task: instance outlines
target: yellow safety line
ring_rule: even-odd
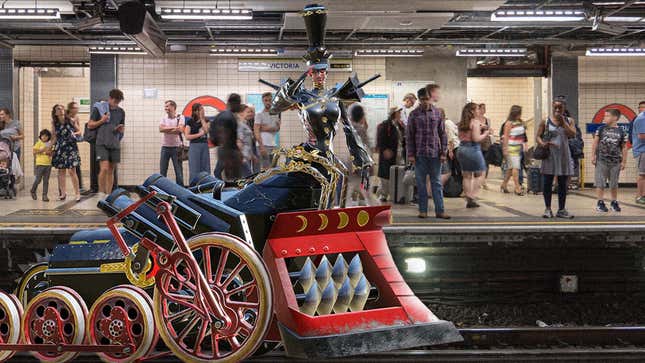
[[[641,221],[617,221],[614,223],[609,223],[605,221],[585,221],[573,222],[575,221],[567,222],[548,222],[542,223],[518,221],[493,221],[489,222],[439,222],[435,223],[421,222],[395,222],[390,225],[419,225],[436,226],[436,225],[447,226],[482,225],[513,225],[536,226],[561,225],[605,225],[610,226],[618,224],[641,224],[645,225],[645,222]]]

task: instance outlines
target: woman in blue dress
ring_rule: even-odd
[[[52,108],[52,127],[53,133],[52,142],[54,146],[52,158],[52,166],[58,170],[58,179],[60,195],[59,200],[65,200],[67,196],[65,175],[69,173],[76,196],[76,201],[80,201],[79,181],[75,171],[77,166],[80,165],[80,157],[77,142],[77,136],[81,131],[76,127],[70,118],[65,115],[65,109],[63,105],[57,104]]]

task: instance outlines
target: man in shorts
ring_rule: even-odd
[[[620,213],[621,209],[617,200],[618,188],[618,181],[621,170],[624,170],[627,154],[627,133],[617,124],[621,114],[617,109],[609,109],[605,111],[604,120],[604,125],[597,129],[594,138],[592,149],[592,162],[595,166],[595,183],[598,201],[597,200],[596,211],[603,212],[608,212],[609,210],[604,202],[604,191],[608,181],[611,196],[610,210]]]
[[[109,98],[107,103],[103,102],[97,103],[92,109],[88,126],[91,130],[96,130],[96,158],[99,163],[100,168],[98,181],[99,185],[99,193],[108,194],[112,192],[114,181],[114,172],[120,160],[120,141],[123,136],[125,120],[125,111],[118,106],[124,97],[121,90],[117,89],[112,89],[109,94]]]

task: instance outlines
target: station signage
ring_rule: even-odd
[[[241,72],[302,72],[306,71],[307,67],[306,63],[299,59],[240,59],[238,62],[238,70]],[[352,72],[352,65],[351,60],[339,60],[330,61],[329,72]]]

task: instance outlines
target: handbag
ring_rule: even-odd
[[[463,177],[461,173],[461,170],[457,161],[455,157],[455,159],[449,161],[451,168],[451,174],[449,178],[444,186],[443,193],[445,197],[451,198],[455,198],[460,196],[463,190]]]
[[[84,127],[83,137],[82,135],[83,141],[90,143],[94,143],[96,140],[98,128],[92,129],[89,128],[87,122]]]
[[[180,133],[179,136],[181,142],[180,146],[177,147],[177,151],[178,159],[181,162],[187,161],[189,158],[189,147],[184,144],[184,141],[182,133]],[[177,119],[177,127],[179,124],[180,116],[178,116]]]
[[[548,146],[544,146],[537,144],[534,149],[532,155],[533,159],[539,160],[543,160],[547,159],[550,155],[550,151]],[[549,123],[552,122],[548,118],[545,125],[545,129],[542,135],[542,141],[550,141],[551,137],[551,133],[548,129]]]
[[[502,146],[498,143],[493,143],[495,144],[491,144],[485,156],[487,160],[485,160],[488,165],[501,166],[503,161],[503,155]]]

